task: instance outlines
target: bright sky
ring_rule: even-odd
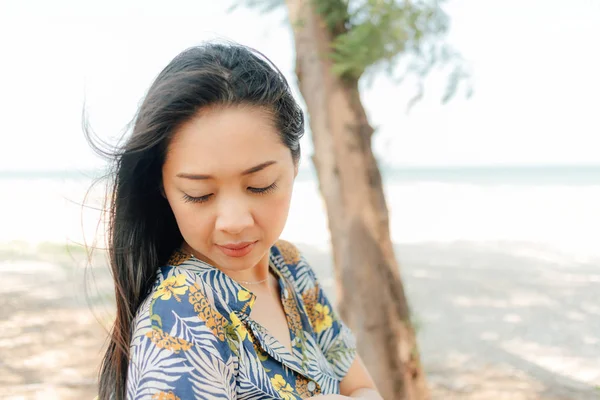
[[[363,99],[373,124],[378,128],[375,147],[383,161],[396,165],[431,165],[600,163],[600,54],[597,50],[600,36],[600,0],[450,0],[446,7],[451,17],[450,43],[469,61],[473,76],[474,95],[468,100],[460,96],[445,106],[440,103],[446,77],[438,73],[427,80],[425,98],[406,114],[406,104],[415,91],[414,84],[394,85],[381,76],[369,88],[364,84]],[[97,133],[108,139],[117,137],[131,117],[154,77],[180,51],[203,40],[218,37],[232,39],[259,49],[268,56],[295,82],[293,67],[293,39],[283,10],[265,16],[242,7],[228,15],[228,2],[201,0],[105,0],[101,2],[74,0],[1,0],[0,5],[0,124],[3,139],[0,148],[0,170],[51,170],[96,167],[103,164],[88,148],[81,131],[81,110],[85,93],[92,123]],[[304,143],[306,156],[311,152],[308,137]]]

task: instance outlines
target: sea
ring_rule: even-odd
[[[414,243],[472,241],[512,241],[544,244],[576,253],[582,257],[600,254],[600,164],[579,166],[499,166],[382,168],[392,238],[395,243]],[[0,171],[0,243],[36,244],[50,242],[83,244],[100,243],[105,239],[102,212],[105,187],[101,171],[85,170],[64,171]],[[315,171],[311,168],[304,168],[300,173],[296,181],[288,222],[282,236],[286,239],[321,248],[329,247],[329,235],[324,204],[319,192]]]

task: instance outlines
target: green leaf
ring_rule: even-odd
[[[316,13],[321,16],[329,31],[332,39],[329,54],[333,62],[332,72],[343,79],[358,81],[363,75],[383,71],[399,83],[408,75],[415,75],[422,78],[428,75],[435,66],[451,65],[452,69],[442,101],[447,102],[453,97],[464,81],[468,81],[470,76],[460,55],[444,42],[449,26],[449,18],[441,5],[444,1],[428,0],[311,0]],[[239,3],[267,12],[284,4],[284,0],[244,0]],[[408,60],[408,66],[398,78],[392,75],[397,71],[400,60]],[[423,93],[419,92],[409,103],[409,108],[422,97]],[[467,97],[472,94],[472,88],[466,88]]]

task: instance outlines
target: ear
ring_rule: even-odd
[[[162,196],[166,199],[167,199],[166,193],[165,192],[163,183],[161,181],[160,187],[160,191]]]
[[[294,180],[297,176],[299,171],[298,164],[297,162],[294,167]]]

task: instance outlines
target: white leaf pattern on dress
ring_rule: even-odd
[[[252,304],[246,289],[217,269],[193,257],[178,255],[174,263],[158,270],[156,281],[151,292],[139,308],[133,324],[127,384],[127,398],[137,400],[148,399],[158,394],[171,392],[175,399],[207,398],[253,400],[278,399],[298,399],[319,394],[339,394],[339,384],[349,369],[356,355],[356,344],[352,333],[336,314],[319,284],[314,271],[293,245],[286,243],[284,251],[280,251],[277,245],[272,248],[271,260],[281,278],[280,283],[294,292],[298,308],[295,325],[305,328],[294,339],[302,347],[294,347],[292,354],[273,336],[249,317]],[[304,300],[320,303],[319,309],[326,313],[325,323],[319,322],[319,334],[315,332],[307,310],[315,311],[315,304],[305,305]],[[308,392],[306,384],[311,381],[317,382],[319,393]],[[160,287],[169,278],[171,283],[178,279],[176,288]],[[182,285],[180,275],[185,275],[185,289]],[[263,348],[259,356],[254,345]],[[251,343],[252,333],[257,342]]]

